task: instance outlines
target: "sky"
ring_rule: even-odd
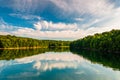
[[[92,35],[96,33],[100,33],[114,29],[120,29],[120,1],[118,0],[0,0],[0,35],[14,35],[18,36],[34,38],[39,39],[47,39],[52,40],[50,39],[57,40],[75,40],[81,38],[82,38],[88,35]]]

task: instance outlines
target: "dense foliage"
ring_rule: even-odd
[[[87,49],[98,50],[102,51],[113,52],[111,51],[119,53],[120,51],[120,30],[113,30],[109,32],[105,32],[100,34],[96,34],[92,36],[88,36],[84,38],[71,42],[70,47],[72,50],[73,48],[80,49]]]
[[[0,35],[0,48],[15,48],[26,47],[30,48],[28,47],[39,47],[43,48],[52,47],[56,47],[69,46],[70,42],[68,41],[62,41],[48,40],[39,40],[30,38],[26,38],[13,36],[8,35],[6,36]]]
[[[104,65],[102,66],[110,67],[114,69],[116,69],[120,70],[120,57],[119,53],[111,53],[101,52],[88,50],[78,49],[79,50],[73,49],[71,49],[71,53],[72,52],[76,54],[80,54],[79,55],[84,57],[85,58],[89,60],[93,63],[96,63]]]

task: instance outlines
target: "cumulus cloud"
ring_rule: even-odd
[[[85,28],[84,29],[85,24],[82,29],[82,26],[81,28],[77,27],[80,25],[74,24],[70,24],[60,23],[56,23],[44,21],[41,21],[34,24],[35,29],[33,28],[29,28],[25,27],[15,26],[7,24],[4,20],[1,19],[0,24],[1,28],[0,26],[0,34],[5,35],[10,34],[20,36],[35,38],[40,39],[54,39],[58,40],[56,39],[64,40],[62,39],[67,40],[72,40],[82,38],[88,35],[92,35],[96,33],[101,33],[105,31],[109,31],[113,29],[120,29],[120,23],[119,25],[117,21],[119,21],[120,20],[118,12],[116,15],[114,15],[114,17],[116,16],[117,17],[112,19],[114,20],[110,20],[108,23],[104,24],[106,23],[101,24],[101,26],[96,26],[98,27],[92,26],[92,25],[96,23],[100,23],[98,22],[103,20],[96,20],[92,22],[94,23],[89,24],[91,23],[89,23],[85,25],[89,27]]]
[[[80,33],[82,37],[83,33],[80,32],[80,30],[74,31],[69,30],[61,31],[42,31],[34,30],[29,28],[25,29],[26,28],[22,28],[17,30],[12,32],[14,34],[19,36],[23,36],[35,38],[42,39],[61,39],[59,40],[66,39],[72,39],[78,37],[78,33],[80,36]]]
[[[58,22],[60,23],[54,23],[50,21],[50,22],[43,20],[45,21],[41,21],[34,24],[34,26],[36,29],[37,30],[51,31],[58,31],[71,30],[77,30],[77,24],[76,23],[70,24],[62,23]]]
[[[11,30],[8,32],[7,32],[1,28],[3,30],[1,31],[0,29],[0,34],[5,34],[3,35],[8,34],[10,34],[20,36],[28,37],[40,39],[57,39],[64,40],[62,39],[71,40],[82,38],[88,35],[92,35],[96,33],[100,33],[105,31],[109,31],[113,29],[120,29],[119,25],[118,27],[111,26],[103,27],[91,27],[87,29],[83,29],[71,30],[66,30],[58,31],[60,30],[52,31],[42,31],[38,29],[27,28],[26,26],[26,28],[20,27],[15,28],[15,26],[13,26],[12,30]]]
[[[56,39],[57,40],[58,39],[63,40],[64,39],[69,40],[73,40],[77,39],[82,38],[88,35],[92,35],[96,33],[101,33],[107,31],[109,31],[113,29],[120,29],[119,27],[115,28],[111,26],[112,27],[92,27],[85,30],[83,29],[79,29],[75,31],[70,30],[60,31],[38,31],[33,29],[27,28],[28,29],[23,28],[19,29],[18,30],[13,32],[13,34],[20,36],[24,36],[29,37],[40,39]]]

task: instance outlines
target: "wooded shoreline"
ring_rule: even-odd
[[[24,49],[39,48],[48,48],[61,47],[65,47],[70,45],[70,41],[63,41],[49,40],[41,40],[29,38],[18,37],[9,35],[0,35],[0,49]]]
[[[0,48],[0,50],[11,49],[30,49],[43,48],[48,48],[46,47],[18,47],[14,48]]]
[[[112,52],[120,53],[120,30],[111,30],[113,31],[105,32],[100,34],[96,34],[91,36],[84,37],[84,38],[73,41],[64,41],[48,40],[40,40],[29,38],[18,37],[9,35],[0,35],[0,49],[28,49],[43,48],[52,48],[50,49],[54,48],[65,47],[70,47],[70,49],[83,49],[97,51]]]
[[[79,39],[70,43],[70,48],[73,49],[83,49],[97,51],[107,52],[111,52],[120,53],[120,30],[111,30],[113,31],[106,32],[100,33],[102,34],[97,34],[90,36],[85,37],[81,39]]]
[[[9,50],[22,49],[37,49],[41,48],[39,49],[44,48],[49,48],[47,46],[45,47],[22,47],[10,48],[0,48],[0,50]],[[56,47],[59,48],[69,48],[69,46],[58,46],[60,47]],[[52,47],[51,46],[51,48],[52,48]]]

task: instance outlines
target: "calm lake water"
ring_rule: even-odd
[[[107,60],[109,61],[105,60],[111,56],[106,57],[105,59],[102,57],[96,57],[97,56],[93,53],[94,57],[93,58],[90,58],[90,55],[85,56],[84,54],[83,56],[83,52],[79,52],[79,55],[73,52],[67,51],[61,50],[63,51],[53,51],[47,50],[49,51],[35,50],[24,50],[20,51],[16,50],[16,51],[9,50],[7,51],[1,51],[0,56],[0,80],[120,80],[120,63],[113,62],[113,63],[109,60],[111,59]],[[94,56],[97,59],[95,60]],[[113,58],[112,62],[114,60]],[[100,61],[103,60],[105,61]],[[86,54],[88,54],[87,52]],[[89,54],[91,54],[90,52]]]

